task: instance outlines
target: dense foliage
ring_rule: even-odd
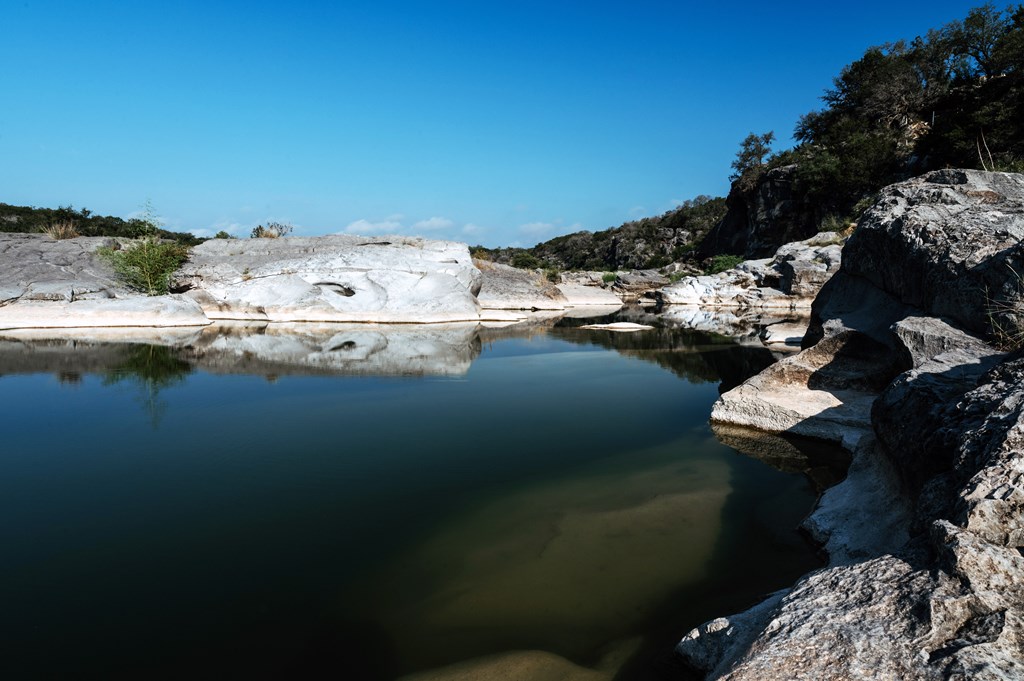
[[[826,108],[803,115],[795,129],[798,146],[768,159],[767,167],[795,164],[798,189],[816,206],[820,217],[829,214],[852,215],[856,203],[889,183],[938,168],[950,166],[1009,171],[1024,171],[1024,4],[1002,10],[988,4],[970,11],[964,20],[956,21],[909,42],[901,41],[867,49],[862,58],[845,67],[822,98]]]
[[[699,196],[660,216],[628,222],[616,228],[595,232],[583,231],[554,238],[528,249],[514,248],[488,249],[478,246],[473,248],[474,257],[483,258],[527,269],[556,268],[563,270],[596,270],[644,269],[659,268],[685,258],[694,247],[725,214],[725,199]]]

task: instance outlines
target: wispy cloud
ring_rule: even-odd
[[[442,230],[450,228],[455,225],[454,221],[443,217],[431,217],[425,220],[420,220],[412,225],[412,230],[425,230],[429,231],[436,230]]]
[[[518,231],[522,235],[533,238],[549,237],[558,234],[565,234],[579,231],[583,229],[582,225],[578,222],[565,226],[561,220],[556,220],[552,222],[542,222],[542,221],[527,223],[519,226]]]
[[[396,233],[402,231],[403,227],[402,223],[396,220],[387,220],[376,222],[372,222],[365,219],[360,219],[348,224],[343,231],[343,233],[354,234],[365,234],[363,235],[386,233]]]
[[[465,235],[477,235],[482,233],[486,231],[486,228],[485,228],[473,223],[469,223],[462,226],[461,233]]]

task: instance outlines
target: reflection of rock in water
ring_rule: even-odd
[[[87,373],[126,377],[130,374],[152,382],[154,371],[170,365],[213,372],[277,376],[297,374],[404,376],[463,376],[481,349],[476,323],[459,324],[413,325],[330,324],[217,325],[180,335],[145,337],[145,342],[110,342],[119,337],[104,330],[101,334],[85,329],[62,340],[0,340],[0,373],[53,373],[71,382]],[[123,330],[131,340],[130,330]]]
[[[259,326],[219,326],[208,329],[198,341],[182,351],[203,370],[219,373],[373,375],[378,376],[457,376],[465,374],[481,349],[476,323],[427,325],[307,324],[279,324]]]
[[[834,444],[797,436],[782,436],[739,426],[712,422],[711,427],[718,441],[744,454],[762,461],[783,472],[806,474],[812,482],[818,494],[841,481],[845,476],[850,463],[850,453]]]

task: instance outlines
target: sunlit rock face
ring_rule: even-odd
[[[232,240],[210,240],[196,247],[172,284],[172,290],[184,292],[198,302],[210,319],[304,322],[366,322],[437,323],[480,319],[476,295],[481,283],[479,271],[473,266],[466,244],[404,237],[365,237],[337,235],[328,237]]]
[[[787,244],[779,248],[772,258],[745,261],[733,269],[718,274],[687,277],[659,290],[656,295],[663,304],[746,309],[785,310],[808,310],[820,287],[839,270],[844,239],[835,233],[822,232],[806,240]]]
[[[854,454],[847,480],[826,491],[804,528],[829,551],[833,566],[803,578],[791,589],[740,615],[716,619],[691,631],[678,646],[679,653],[718,679],[1024,679],[1024,558],[1024,440],[1024,361],[990,344],[1021,325],[1024,218],[1024,175],[946,169],[885,188],[845,247],[841,270],[824,286],[815,301],[803,352],[779,362],[723,396],[713,409],[712,421],[777,433],[800,433],[843,443]]]

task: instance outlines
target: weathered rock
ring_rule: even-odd
[[[945,318],[974,333],[987,334],[992,314],[1000,321],[1009,314],[998,307],[1005,303],[1011,307],[1022,297],[1020,273],[1024,273],[1024,256],[1019,245],[1024,236],[1024,175],[960,170],[942,170],[886,188],[875,205],[864,215],[844,251],[844,273],[863,278],[896,299],[931,316]]]
[[[152,327],[204,326],[210,323],[199,304],[184,296],[135,297],[97,300],[93,299],[48,302],[33,300],[0,307],[0,329],[56,329],[78,327]]]
[[[819,218],[813,206],[806,203],[806,199],[793,190],[793,176],[797,166],[791,165],[770,170],[753,187],[734,185],[727,198],[727,213],[723,220],[708,233],[697,252],[698,257],[707,258],[720,253],[742,254],[749,258],[763,258],[774,252],[780,245],[807,238],[814,233]]]
[[[55,240],[40,234],[0,233],[0,304],[11,304],[19,300],[71,302],[76,300],[113,298],[133,295],[117,280],[112,268],[96,254],[98,248],[113,243],[110,238],[85,237],[63,240]]]
[[[808,239],[780,247],[772,258],[746,261],[731,270],[714,275],[687,277],[656,292],[661,302],[668,305],[697,305],[703,307],[721,307],[778,310],[808,310],[819,289],[840,269],[843,238],[831,232],[822,232]]]
[[[553,283],[547,280],[542,273],[490,262],[477,260],[476,263],[482,275],[482,285],[477,296],[480,306],[487,309],[532,310],[561,310],[567,308],[568,302],[566,298]]]
[[[1024,177],[967,171],[944,171],[886,188],[844,251],[842,269],[819,293],[802,353],[783,360],[722,397],[711,418],[782,432],[802,432],[845,442],[854,455],[847,479],[826,491],[804,528],[827,548],[834,565],[804,578],[784,596],[774,596],[755,610],[698,627],[680,643],[679,652],[714,679],[1024,679],[1024,449],[1024,360],[1008,357],[982,342],[994,290],[1005,310],[1016,305],[1016,262],[1024,196]]]
[[[337,235],[328,237],[233,240],[210,240],[196,247],[172,284],[172,290],[187,291],[199,302],[210,319],[326,322],[418,322],[429,323],[477,320],[479,315],[475,294],[480,288],[480,276],[464,244],[403,237],[364,237]]]
[[[622,307],[622,300],[609,290],[600,287],[579,285],[570,283],[562,283],[555,286],[565,299],[565,303],[569,307],[594,306],[601,306],[605,307],[612,306]]]

